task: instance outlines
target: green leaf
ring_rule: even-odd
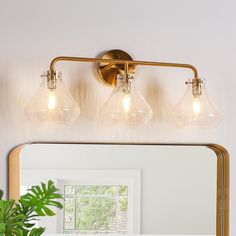
[[[38,236],[42,235],[45,231],[45,228],[39,227],[41,228],[36,228],[32,229],[29,235],[30,236]]]
[[[3,192],[4,191],[0,190],[0,236],[38,236],[42,235],[46,228],[32,228],[35,226],[35,222],[39,216],[52,216],[56,214],[51,210],[51,206],[61,208],[64,206],[58,200],[63,199],[61,194],[58,193],[59,190],[57,189],[52,181],[48,181],[48,184],[41,183],[41,185],[32,187],[27,194],[21,197],[18,203],[13,200],[8,200],[6,201],[2,200]]]
[[[3,201],[5,200],[0,200],[0,233],[4,233],[6,235],[10,235],[8,236],[14,235],[18,235],[20,236],[20,228],[25,226],[24,225],[25,215],[21,214],[16,214],[15,204],[14,206],[15,201],[13,200]]]
[[[39,216],[52,216],[56,214],[48,207],[53,206],[62,209],[63,205],[57,200],[62,199],[62,195],[58,193],[59,190],[57,189],[52,181],[48,181],[48,183],[47,184],[41,183],[41,186],[33,186],[29,189],[29,193],[21,197],[20,202],[27,207],[31,207]]]
[[[0,223],[0,233],[4,233],[6,229],[5,224],[4,223]]]

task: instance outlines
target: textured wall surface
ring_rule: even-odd
[[[235,1],[224,1],[202,0],[195,1],[183,0],[176,1],[142,0],[103,0],[39,1],[24,0],[20,1],[8,1],[0,0],[0,106],[1,110],[0,121],[1,138],[0,143],[0,187],[7,190],[7,154],[13,147],[22,143],[33,141],[121,141],[128,142],[132,141],[155,142],[211,142],[220,144],[228,148],[231,158],[231,235],[236,235],[236,189],[235,130],[236,110],[234,102],[235,98],[236,75],[235,71],[236,65],[235,55],[236,51]],[[51,59],[59,55],[89,56],[93,57],[107,49],[120,48],[129,52],[135,59],[186,62],[194,64],[199,70],[202,77],[207,80],[209,93],[224,115],[224,120],[218,128],[210,130],[190,129],[180,129],[171,124],[169,114],[175,103],[182,95],[185,88],[184,79],[192,76],[189,71],[169,69],[138,68],[136,83],[151,105],[155,114],[152,122],[144,127],[120,129],[103,124],[98,118],[98,111],[111,92],[110,88],[103,86],[96,78],[96,72],[91,65],[78,65],[58,64],[57,69],[63,71],[64,82],[80,105],[82,113],[80,120],[69,126],[37,126],[29,123],[23,113],[24,107],[40,84],[40,75],[43,70],[47,69]]]

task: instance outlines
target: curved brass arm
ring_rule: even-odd
[[[52,60],[50,65],[51,79],[55,78],[54,77],[55,68],[55,64],[60,61],[64,61],[83,62],[91,62],[100,63],[102,62],[107,63],[120,64],[124,64],[127,72],[129,64],[130,65],[139,65],[150,66],[169,67],[184,68],[191,69],[194,75],[194,78],[198,78],[198,72],[196,68],[192,65],[188,64],[175,63],[163,62],[158,62],[142,61],[122,60],[105,59],[95,58],[72,57],[64,56],[60,56],[58,57],[57,57]]]

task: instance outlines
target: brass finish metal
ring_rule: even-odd
[[[194,78],[192,81],[192,92],[193,96],[197,98],[201,96],[202,94],[202,85],[203,81],[199,78]]]
[[[53,90],[51,89],[56,89],[56,72],[53,73],[53,80],[52,77],[50,74],[50,71],[48,71],[47,74],[47,85],[48,89]]]
[[[215,144],[168,144],[146,143],[71,143],[63,142],[57,144],[94,144],[99,145],[97,144],[118,145],[154,145],[161,146],[159,145],[172,146],[204,146],[209,148],[216,153],[217,160],[217,200],[216,231],[216,236],[229,236],[229,155],[226,149],[219,145]],[[41,143],[50,144],[50,142],[38,142],[34,143],[30,143],[19,146],[15,148],[10,152],[9,157],[9,185],[8,194],[9,198],[13,199],[18,200],[19,196],[20,182],[20,153],[23,148],[28,145],[32,144]],[[52,144],[56,144],[56,142],[51,142]]]
[[[123,74],[131,73],[135,73],[135,66],[133,65],[127,66],[127,62],[126,64],[119,64],[103,62],[99,62],[101,63],[98,63],[98,72],[101,80],[106,84],[111,86],[115,86],[117,82],[117,75],[120,74],[125,75]],[[105,53],[100,57],[101,59],[116,60],[129,60],[129,61],[133,60],[131,56],[127,53],[126,52],[121,50],[115,49],[116,50],[111,50]]]
[[[216,153],[217,157],[217,204],[216,209],[217,207],[216,228],[216,236],[220,235],[221,236],[229,236],[229,188],[230,180],[229,182],[230,174],[230,170],[229,155],[226,149],[219,145],[213,144],[212,145],[208,145],[208,147],[214,151]]]
[[[163,62],[140,61],[135,61],[124,59],[113,59],[107,58],[109,59],[99,58],[91,58],[75,57],[62,56],[54,58],[51,62],[50,67],[51,80],[52,79],[53,81],[54,77],[55,69],[55,64],[58,62],[62,61],[79,62],[92,62],[99,63],[104,65],[105,64],[109,65],[111,67],[115,65],[115,68],[118,68],[118,65],[124,65],[126,73],[129,69],[129,67],[131,72],[132,70],[132,66],[142,65],[143,66],[151,66],[164,67],[183,68],[192,70],[194,78],[198,78],[198,72],[196,68],[192,65],[188,64],[175,63]],[[108,84],[112,84],[113,79],[112,78],[110,82],[108,78]],[[112,57],[112,53],[111,56],[109,57]],[[111,76],[114,77],[114,76],[115,75]],[[116,73],[115,71],[114,74]]]
[[[8,182],[10,187],[9,187],[8,191],[8,195],[10,199],[14,199],[17,201],[18,201],[20,194],[20,153],[21,151],[26,145],[23,144],[15,148],[10,152],[8,162],[9,166],[8,167]]]

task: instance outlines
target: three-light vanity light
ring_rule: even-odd
[[[60,61],[93,62],[98,64],[98,71],[100,76],[104,83],[115,87],[111,96],[104,105],[101,111],[101,115],[113,121],[117,124],[134,125],[145,124],[151,120],[153,113],[151,107],[139,91],[135,88],[134,79],[134,74],[135,66],[141,65],[144,66],[159,66],[191,69],[194,77],[186,82],[187,90],[183,97],[173,110],[174,119],[178,125],[208,127],[212,127],[217,126],[221,119],[221,115],[215,106],[210,100],[206,93],[204,81],[199,77],[197,69],[193,66],[188,64],[142,61],[135,61],[125,52],[121,50],[112,50],[107,52],[100,58],[62,57],[57,57],[51,61],[50,68],[46,75],[41,76],[45,78],[37,93],[32,99],[25,109],[25,114],[31,121],[36,122],[65,123],[73,122],[80,115],[80,108],[71,95],[64,86],[61,81],[61,74],[55,71],[55,64]]]

